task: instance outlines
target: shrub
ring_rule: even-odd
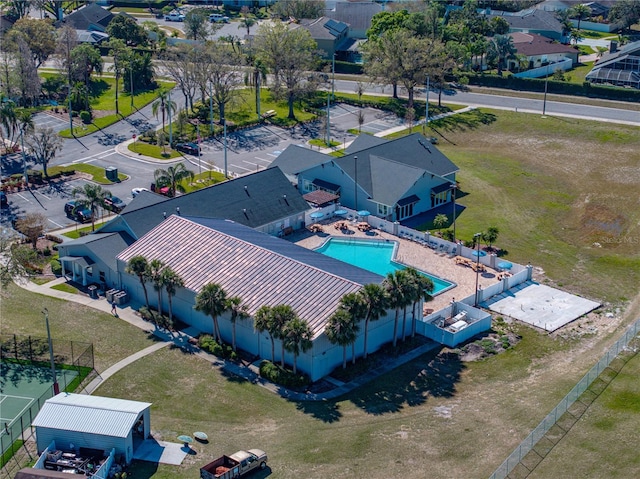
[[[220,344],[210,335],[203,335],[199,337],[199,347],[203,350],[207,352],[223,359],[229,359],[234,361],[238,359],[237,353],[232,349],[231,345],[225,344]]]
[[[30,183],[41,184],[43,183],[43,174],[41,171],[28,169],[30,170],[27,170],[27,176],[28,180]]]
[[[269,361],[265,360],[260,365],[260,376],[276,384],[286,387],[302,387],[310,384],[310,380],[307,375],[301,374],[294,375],[293,372]]]
[[[87,124],[91,123],[92,117],[92,116],[91,112],[87,111],[81,111],[79,115],[83,123]]]
[[[53,275],[60,276],[62,273],[62,269],[60,261],[57,259],[52,259],[50,262],[51,267]]]
[[[43,255],[46,257],[51,256],[52,253],[50,248],[47,245],[43,251]]]

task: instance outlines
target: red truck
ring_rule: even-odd
[[[229,456],[224,455],[204,466],[200,470],[200,475],[201,479],[234,479],[243,476],[249,472],[258,468],[263,470],[267,464],[267,456],[264,451],[257,449],[250,449],[246,451],[239,451]]]

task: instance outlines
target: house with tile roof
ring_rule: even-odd
[[[297,186],[301,194],[321,189],[339,196],[342,205],[355,210],[367,210],[372,214],[390,221],[403,221],[452,201],[452,187],[458,167],[418,132],[401,138],[390,140],[362,136],[351,145],[346,156],[338,158],[292,144],[280,154],[271,164],[280,168]]]
[[[513,43],[517,50],[517,54],[526,56],[529,64],[527,68],[529,69],[542,67],[544,65],[558,63],[570,58],[571,62],[570,67],[574,66],[578,64],[578,59],[579,51],[572,46],[560,43],[543,36],[531,33],[514,32],[508,35],[513,39]],[[510,71],[515,72],[519,71],[519,63],[515,60],[508,60],[507,64]]]

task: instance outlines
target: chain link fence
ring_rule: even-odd
[[[621,353],[626,351],[630,342],[637,336],[640,329],[640,318],[625,331],[622,336],[560,402],[510,455],[497,469],[490,477],[490,479],[507,479],[509,475],[523,460],[549,431],[592,384],[611,364]]]

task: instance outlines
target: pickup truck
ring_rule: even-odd
[[[249,472],[258,468],[265,469],[267,461],[267,456],[264,451],[257,449],[252,449],[245,451],[239,451],[229,456],[224,455],[204,466],[200,470],[200,479],[234,479],[243,476]]]
[[[164,16],[165,21],[170,21],[183,22],[185,18],[185,15],[181,13],[177,12],[172,12]]]

